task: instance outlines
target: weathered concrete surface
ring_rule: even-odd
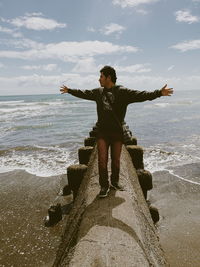
[[[121,172],[120,181],[125,187],[125,191],[117,191],[111,190],[108,197],[100,200],[97,196],[99,191],[96,148],[94,149],[85,178],[79,190],[78,196],[76,200],[66,225],[66,229],[61,246],[60,246],[54,266],[99,267],[124,266],[128,267],[163,266],[168,266],[164,257],[163,252],[159,244],[158,238],[147,206],[138,182],[137,176],[130,157],[125,147],[123,147],[121,158]]]

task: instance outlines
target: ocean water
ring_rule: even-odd
[[[58,94],[56,95],[0,96],[0,173],[21,169],[29,173],[44,177],[65,174],[67,166],[78,162],[78,148],[83,147],[84,138],[88,136],[97,119],[96,112],[96,106],[95,102],[80,99],[67,94],[63,95]],[[162,97],[153,101],[148,101],[141,103],[134,103],[129,105],[126,118],[127,123],[138,140],[138,144],[142,146],[145,150],[144,157],[145,168],[153,173],[157,171],[167,171],[172,174],[178,179],[182,179],[191,183],[200,185],[200,91],[196,90],[190,90],[186,91],[175,91],[173,96],[169,97]]]

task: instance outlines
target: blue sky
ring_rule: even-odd
[[[59,93],[59,86],[64,83],[71,88],[86,88],[91,89],[99,86],[98,80],[100,68],[105,65],[110,65],[116,68],[118,78],[117,82],[132,89],[145,90],[152,90],[160,88],[166,83],[176,90],[200,90],[200,0],[61,0],[0,0],[0,95],[37,94],[48,94]]]

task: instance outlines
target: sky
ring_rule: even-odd
[[[0,95],[21,95],[44,94],[59,94],[59,87],[63,84],[71,88],[91,89],[99,87],[99,70],[105,65],[109,65],[115,68],[117,73],[117,83],[132,89],[152,91],[163,87],[166,83],[175,90],[200,90],[200,0],[56,0],[0,0]]]

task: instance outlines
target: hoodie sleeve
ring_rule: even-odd
[[[143,102],[149,100],[153,100],[157,98],[162,96],[161,90],[156,90],[152,92],[144,91],[132,90],[125,88],[124,87],[123,93],[123,97],[126,103],[131,104],[129,103],[139,102]]]
[[[96,91],[95,89],[89,90],[72,89],[71,89],[69,87],[68,92],[68,93],[79,98],[85,99],[87,100],[91,100],[95,101],[96,99],[96,95],[97,97]]]

